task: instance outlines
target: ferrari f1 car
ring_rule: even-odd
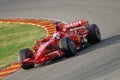
[[[93,44],[101,41],[101,36],[98,26],[95,24],[93,24],[89,25],[88,21],[84,20],[81,20],[67,24],[61,23],[63,22],[58,22],[58,21],[53,23],[55,26],[56,24],[56,32],[51,36],[49,36],[40,41],[36,41],[36,45],[34,47],[34,51],[33,51],[28,48],[23,49],[19,51],[19,55],[18,58],[20,62],[21,67],[24,69],[28,69],[33,68],[35,64],[41,64],[46,63],[53,60],[60,58],[64,56],[65,57],[70,57],[76,55],[76,51],[79,49],[81,49],[85,47],[89,44]]]

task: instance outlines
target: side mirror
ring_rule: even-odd
[[[37,40],[35,40],[34,43],[38,45],[39,45],[39,41]]]

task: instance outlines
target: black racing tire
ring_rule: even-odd
[[[87,37],[86,37],[88,41],[88,43],[92,44],[97,43],[101,41],[101,34],[99,29],[97,25],[96,24],[92,24],[87,27],[85,28],[87,28],[89,32]]]
[[[74,42],[68,37],[61,39],[59,43],[59,46],[61,50],[65,53],[65,57],[70,57],[76,55],[76,47]]]
[[[34,67],[34,63],[24,63],[20,66],[24,69],[30,69]]]
[[[27,58],[33,58],[34,54],[33,53],[29,48],[24,48],[26,49],[22,49],[19,51],[18,58],[18,59],[22,68],[25,69],[29,69],[34,67],[34,63],[23,63],[23,60]]]

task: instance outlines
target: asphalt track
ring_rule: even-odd
[[[28,70],[24,70],[22,69],[7,77],[3,79],[6,80],[120,80],[120,0],[0,0],[0,18],[42,18],[57,19],[62,20],[68,22],[75,21],[73,20],[85,19],[89,20],[90,23],[95,23],[100,27],[102,38],[102,42],[91,46],[81,51],[75,56],[71,58],[63,59],[45,66],[38,66],[32,69]]]

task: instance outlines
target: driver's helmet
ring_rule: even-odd
[[[56,39],[60,39],[61,37],[61,36],[60,32],[57,32],[53,34],[53,38]]]

